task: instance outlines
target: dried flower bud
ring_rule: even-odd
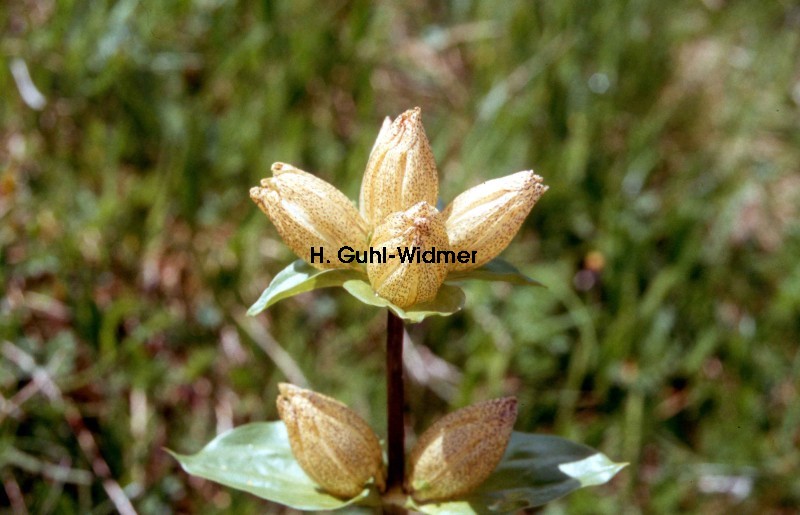
[[[332,259],[330,264],[318,257],[312,262],[311,255],[312,246],[318,253],[323,248],[330,248],[332,252],[346,245],[358,251],[366,246],[368,229],[357,210],[346,196],[333,186],[315,176],[284,163],[274,163],[272,167],[273,177],[261,180],[261,187],[251,187],[250,196],[263,212],[267,214],[286,243],[297,255],[319,269],[343,267]]]
[[[432,152],[421,121],[421,112],[418,107],[402,114],[390,124],[385,121],[371,152],[363,178],[359,202],[362,217],[372,226],[379,224],[386,216],[399,211],[403,211],[423,200],[432,205],[436,204],[438,196],[438,179],[436,167]]]
[[[434,299],[447,273],[448,265],[438,252],[450,250],[444,222],[439,212],[427,202],[420,202],[404,211],[393,214],[385,218],[374,230],[369,247],[389,257],[382,263],[375,260],[367,264],[367,273],[373,289],[382,297],[402,308]]]
[[[449,270],[467,270],[479,267],[494,258],[505,249],[519,229],[527,215],[535,203],[548,188],[542,184],[542,178],[530,171],[523,171],[504,177],[487,181],[466,191],[454,199],[442,213],[446,220],[446,226],[451,247],[456,253],[463,250],[477,252],[474,262],[464,263],[456,262]]]
[[[511,435],[513,426],[517,416],[517,401],[513,396],[484,402],[461,409],[440,419],[420,437],[409,458],[409,470],[406,481],[406,489],[417,502],[442,501],[467,494],[486,480],[501,460]]]
[[[381,448],[378,438],[364,420],[345,405],[330,397],[289,384],[280,383],[277,404],[279,415],[286,425],[292,452],[303,470],[327,492],[343,498],[352,498],[361,492],[370,478],[374,478],[379,489],[383,491],[385,478]]]

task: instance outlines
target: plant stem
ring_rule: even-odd
[[[403,357],[403,321],[388,309],[387,325],[387,348],[386,352],[387,388],[388,461],[387,491],[402,490],[405,464],[404,439],[404,408]]]

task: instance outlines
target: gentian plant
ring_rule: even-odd
[[[448,414],[422,433],[407,456],[404,447],[404,392],[402,358],[404,323],[416,323],[432,315],[447,316],[463,308],[465,296],[456,283],[469,279],[508,282],[521,285],[539,285],[496,256],[510,243],[537,200],[548,190],[541,177],[528,170],[485,182],[460,194],[440,212],[438,208],[438,173],[418,107],[384,122],[368,160],[362,183],[358,208],[334,186],[289,164],[274,163],[271,176],[249,191],[252,199],[267,214],[288,246],[301,258],[277,274],[247,314],[256,315],[280,300],[312,289],[340,286],[362,302],[387,309],[387,422],[386,457],[380,439],[359,415],[333,398],[289,384],[280,384],[277,406],[281,421],[248,424],[221,435],[195,455],[173,454],[188,472],[300,510],[331,510],[353,505],[366,506],[392,513],[410,510],[426,513],[504,513],[544,504],[581,487],[605,483],[625,466],[588,447],[553,436],[514,432],[518,402],[512,397],[484,401]]]

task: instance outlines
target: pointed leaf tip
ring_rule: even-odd
[[[601,485],[607,482],[611,479],[620,471],[628,465],[628,463],[615,463],[601,453],[597,453],[584,459],[572,462],[560,464],[558,467],[563,473],[580,481],[582,487]]]
[[[496,258],[476,269],[450,272],[445,279],[446,283],[468,280],[475,280],[505,282],[518,285],[539,286],[545,286],[540,282],[531,278],[521,272],[512,264],[500,258]]]
[[[247,311],[247,315],[254,316],[260,313],[279,301],[308,291],[323,288],[341,286],[345,281],[365,277],[365,273],[352,269],[333,269],[319,270],[302,260],[298,259],[289,265],[276,275],[258,299]]]
[[[427,514],[493,514],[508,513],[543,505],[584,487],[599,485],[608,481],[627,464],[613,462],[601,453],[587,446],[555,436],[513,432],[504,456],[492,474],[473,492],[464,497],[447,502],[418,504],[411,500],[412,508]]]

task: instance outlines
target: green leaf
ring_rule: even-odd
[[[448,316],[458,311],[463,307],[465,300],[464,291],[455,286],[446,284],[442,285],[435,299],[431,301],[417,304],[405,310],[395,305],[377,294],[368,282],[360,279],[344,281],[343,286],[349,293],[362,302],[379,307],[385,307],[391,310],[399,317],[412,323],[418,323],[430,316]]]
[[[500,281],[520,285],[544,286],[540,282],[529,277],[521,273],[518,269],[508,262],[499,258],[493,260],[474,270],[451,272],[446,279],[446,283],[467,280]]]
[[[430,514],[487,514],[506,513],[543,505],[580,488],[602,484],[608,481],[627,464],[614,463],[601,453],[587,446],[554,436],[514,432],[501,462],[492,474],[478,489],[462,499],[436,504],[415,505],[412,500],[408,507]]]
[[[362,272],[352,269],[336,269],[318,270],[299,258],[276,275],[257,301],[248,309],[247,314],[252,317],[263,311],[280,300],[305,292],[321,288],[340,286],[346,281],[365,277]]]
[[[613,462],[601,453],[597,453],[582,460],[559,465],[559,469],[569,476],[579,480],[582,487],[600,485],[606,483],[619,471],[627,465],[624,463],[620,464]]]
[[[367,487],[360,495],[348,500],[343,500],[325,493],[303,471],[292,454],[285,426],[282,421],[246,424],[216,437],[199,452],[193,455],[181,455],[168,450],[181,464],[185,471],[191,474],[211,480],[299,510],[333,510],[359,502],[363,503],[374,493]]]

